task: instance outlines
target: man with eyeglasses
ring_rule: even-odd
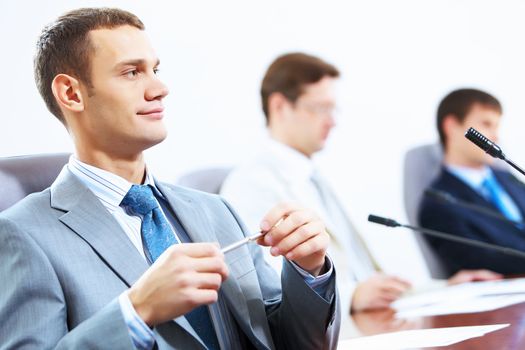
[[[349,219],[346,211],[322,176],[312,160],[313,155],[324,148],[326,140],[335,124],[336,99],[335,86],[340,74],[337,68],[319,58],[302,53],[290,53],[278,57],[269,67],[263,79],[261,89],[262,104],[270,139],[263,152],[240,165],[229,174],[222,186],[221,193],[237,210],[249,227],[257,227],[258,218],[276,203],[283,200],[294,201],[313,209],[323,218],[332,239],[328,251],[337,268],[337,282],[340,291],[343,314],[342,338],[347,337],[353,329],[343,322],[351,320],[347,316],[352,312],[369,309],[385,308],[411,288],[410,283],[400,278],[382,273]],[[499,278],[487,271],[463,271],[450,279],[448,283],[457,283],[477,279]],[[277,271],[281,270],[282,259],[279,255],[281,246],[277,245],[266,251],[266,259]],[[282,248],[286,249],[294,242],[282,242]]]

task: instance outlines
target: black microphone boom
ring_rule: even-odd
[[[368,218],[368,221],[390,227],[402,227],[431,236],[446,240],[453,241],[458,243],[477,247],[495,251],[508,255],[525,259],[525,252],[511,248],[488,243],[486,242],[470,239],[443,232],[410,225],[402,224],[392,219],[382,217],[370,214]]]
[[[493,157],[498,158],[503,160],[523,175],[525,175],[525,171],[512,161],[507,158],[499,146],[490,140],[474,128],[470,127],[465,134],[465,137],[480,148]]]

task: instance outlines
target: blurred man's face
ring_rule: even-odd
[[[463,136],[469,127],[473,127],[492,141],[496,143],[498,142],[501,114],[493,108],[479,104],[475,104],[462,122],[455,121],[447,137],[447,153],[453,152],[456,158],[461,160],[464,166],[479,167],[492,163],[493,158]]]
[[[327,139],[331,130],[335,125],[335,120],[334,116],[336,105],[335,86],[336,78],[324,77],[318,82],[304,86],[304,91],[295,102],[290,104],[285,122],[288,130],[290,145],[302,153],[309,157],[324,147]]]

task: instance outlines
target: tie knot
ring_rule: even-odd
[[[133,212],[137,214],[143,215],[147,214],[159,206],[157,201],[154,196],[151,188],[147,185],[132,185],[131,188],[123,199],[121,204],[128,208]]]
[[[310,177],[310,180],[316,184],[318,184],[322,183],[322,177],[318,171],[317,170],[313,170]]]
[[[482,183],[482,186],[485,187],[493,187],[495,183],[495,181],[493,177],[489,175],[490,176],[486,176]]]
[[[496,181],[494,177],[489,175],[483,181],[481,185],[482,191],[485,191],[485,194],[489,196],[493,196],[495,192],[499,189],[498,183]]]

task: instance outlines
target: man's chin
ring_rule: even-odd
[[[143,150],[149,149],[150,148],[159,144],[165,140],[167,136],[167,134],[165,131],[164,133],[157,135],[149,135],[149,137],[143,140]]]
[[[494,164],[495,160],[495,158],[487,154],[484,157],[483,161],[485,165],[489,165],[489,166]]]
[[[321,151],[325,148],[326,144],[326,139],[324,139],[316,145],[316,149],[315,152],[317,152]]]
[[[492,166],[494,162],[494,158],[493,158],[489,155],[484,154],[486,155],[483,156],[478,158],[473,159],[475,158],[470,159],[467,164],[469,164],[468,166],[472,168],[482,168],[486,166]]]

